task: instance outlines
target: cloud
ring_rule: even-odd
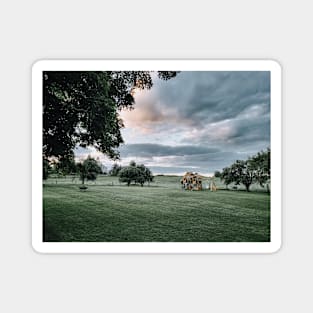
[[[211,124],[239,119],[239,121],[246,120],[246,124],[250,121],[252,126],[255,119],[260,118],[265,114],[269,120],[270,104],[270,72],[182,72],[175,78],[166,82],[157,80],[150,91],[139,92],[136,96],[136,101],[135,110],[122,113],[126,126],[136,128],[139,133],[150,134],[161,133],[165,134],[166,132],[175,133],[179,138],[191,132],[197,132],[207,128],[212,128]]]
[[[206,146],[196,146],[192,145],[176,146],[172,146],[156,144],[131,144],[123,146],[120,150],[122,159],[124,164],[128,164],[132,160],[144,164],[153,170],[157,170],[159,174],[161,169],[164,169],[164,173],[172,173],[185,171],[196,171],[206,173],[212,173],[216,170],[221,170],[222,168],[238,159],[246,158],[250,155],[246,152],[234,151],[224,151],[217,148],[210,148]]]
[[[181,92],[174,91],[170,83],[162,88],[161,97],[161,102],[168,106],[174,105],[177,109],[175,113],[184,118],[187,118],[192,121],[194,125],[204,126],[208,123],[221,121],[235,118],[242,112],[252,105],[257,105],[266,103],[269,107],[270,101],[270,85],[269,72],[183,72],[184,79],[182,79],[181,86],[176,86]]]
[[[176,78],[166,81],[156,79],[151,90],[138,91],[135,96],[136,103],[132,111],[122,111],[120,115],[124,121],[126,127],[122,131],[125,144],[120,147],[121,165],[127,165],[130,160],[145,164],[159,173],[170,173],[181,172],[194,169],[201,173],[211,173],[229,165],[237,159],[244,159],[270,146],[270,109],[271,105],[270,82],[270,72],[261,72],[235,71],[229,72],[183,71]],[[112,162],[102,157],[103,162]],[[92,151],[94,155],[99,156],[96,152]]]
[[[199,129],[195,131],[187,133],[183,139],[184,143],[193,142],[197,142],[197,144],[205,145],[212,145],[220,147],[224,149],[237,149],[241,147],[246,147],[257,144],[270,145],[270,121],[267,115],[266,115],[248,119],[244,118],[229,119],[214,123],[209,124],[206,128]]]
[[[175,156],[194,155],[201,154],[216,153],[219,149],[200,146],[189,145],[175,146],[164,145],[160,144],[139,143],[137,144],[131,144],[125,145],[120,148],[120,152],[122,157],[136,156],[141,157],[164,156]]]
[[[236,152],[224,151],[220,151],[215,153],[209,153],[192,155],[176,156],[171,156],[153,157],[146,163],[153,167],[158,166],[169,168],[179,167],[183,168],[187,171],[195,171],[199,172],[212,173],[216,170],[221,170],[225,165],[233,162],[237,159],[240,159],[244,156],[241,154]]]

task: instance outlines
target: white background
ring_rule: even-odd
[[[209,312],[308,312],[312,311],[312,232],[313,211],[311,197],[313,186],[311,181],[312,173],[312,98],[313,80],[312,9],[309,1],[193,1],[58,1],[2,1],[0,6],[1,58],[0,63],[1,108],[0,123],[1,145],[0,161],[1,169],[0,249],[1,253],[0,282],[1,291],[0,312]],[[270,58],[280,61],[283,71],[283,247],[278,253],[270,255],[43,255],[35,253],[31,247],[31,65],[35,60],[47,58]]]

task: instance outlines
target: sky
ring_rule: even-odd
[[[133,159],[136,163],[144,164],[150,168],[154,174],[166,174],[183,175],[186,171],[191,171],[206,175],[211,175],[217,170],[221,171],[225,167],[231,165],[236,159],[245,159],[270,146],[270,72],[242,72],[234,71],[230,72],[184,71],[171,80],[163,81],[153,75],[154,86],[149,90],[140,91],[136,89],[134,110],[124,110],[120,114],[125,126],[122,130],[124,142],[119,149],[121,157],[119,164],[126,165]],[[76,158],[81,159],[90,155],[97,158],[109,169],[114,162],[108,160],[105,156],[91,148],[86,149],[78,148],[75,152]]]

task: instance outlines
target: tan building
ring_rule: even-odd
[[[181,184],[183,189],[188,190],[202,190],[202,178],[198,173],[188,172],[183,176],[183,177],[181,180]]]

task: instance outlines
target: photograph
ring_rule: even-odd
[[[272,61],[198,61],[153,61],[53,61],[40,61],[33,68],[33,147],[33,166],[36,170],[35,204],[33,208],[33,245],[43,252],[211,252],[269,252],[279,247],[280,207],[275,208],[280,198],[279,178],[275,173],[275,168],[279,168],[280,144],[279,140],[280,110],[279,96],[280,86],[278,64]]]

